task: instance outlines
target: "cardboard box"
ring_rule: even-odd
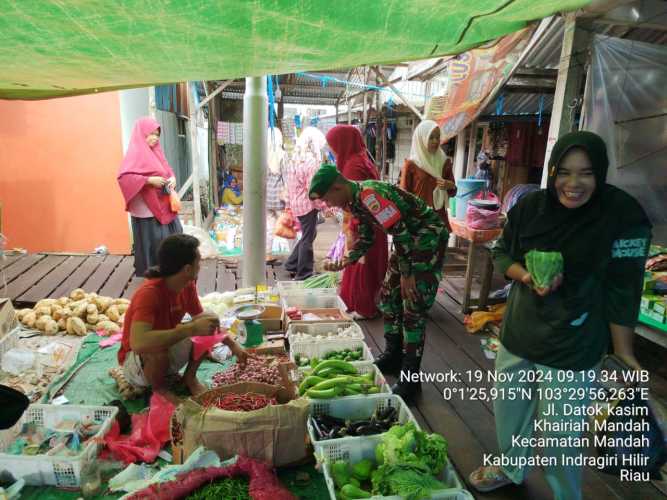
[[[0,301],[0,339],[1,339],[18,325],[18,321],[16,317],[15,311],[11,302],[8,298],[2,298]]]

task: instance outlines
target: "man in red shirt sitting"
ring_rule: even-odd
[[[158,250],[158,266],[150,269],[146,274],[146,279],[134,294],[125,315],[122,343],[117,358],[129,383],[141,387],[151,387],[154,392],[160,392],[171,401],[176,403],[179,399],[167,389],[167,376],[177,374],[187,364],[182,380],[193,396],[208,390],[195,376],[203,358],[194,360],[191,337],[212,335],[219,328],[219,318],[214,314],[204,312],[198,297],[196,282],[200,266],[199,241],[190,235],[178,234],[169,236],[162,241]],[[231,350],[241,365],[245,365],[248,354],[227,335],[223,341]],[[186,312],[192,317],[192,321],[181,323]]]

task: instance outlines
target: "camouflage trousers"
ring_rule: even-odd
[[[446,237],[435,250],[427,266],[422,263],[413,263],[412,269],[416,284],[418,298],[415,302],[404,300],[401,294],[400,273],[396,254],[392,254],[389,262],[387,274],[381,290],[381,300],[380,309],[383,314],[385,336],[402,335],[404,352],[415,351],[419,357],[422,354],[427,313],[434,303],[443,271],[446,247]]]

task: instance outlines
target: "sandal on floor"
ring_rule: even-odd
[[[513,484],[512,480],[507,477],[500,467],[496,466],[481,466],[469,475],[469,482],[476,490],[483,493],[492,491],[508,485]]]

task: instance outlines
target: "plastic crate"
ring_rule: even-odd
[[[18,326],[8,332],[5,336],[0,339],[0,359],[10,350],[18,346],[19,336],[21,330]]]
[[[54,485],[60,487],[80,487],[80,474],[85,465],[96,458],[103,445],[103,438],[109,430],[118,411],[117,407],[34,404],[29,406],[17,424],[11,428],[0,432],[0,470],[7,470],[17,479],[22,478],[30,485]],[[5,450],[10,446],[20,431],[23,424],[32,422],[49,427],[55,427],[62,419],[81,420],[87,417],[103,422],[100,430],[93,438],[89,439],[85,447],[78,456],[71,457],[38,455],[34,456],[6,454]]]
[[[278,281],[276,285],[276,290],[277,288],[278,294],[282,297],[284,297],[296,290],[300,290],[304,289],[304,281]]]
[[[323,465],[325,480],[330,497],[333,500],[337,498],[335,494],[336,487],[330,472],[330,463],[339,460],[344,460],[352,464],[364,459],[375,460],[375,449],[381,438],[378,434],[378,436],[354,437],[343,443],[323,442],[321,449],[317,458]],[[430,498],[441,500],[474,500],[473,496],[466,490],[449,460],[443,471],[437,478],[449,488],[433,492]],[[372,499],[395,500],[402,500],[401,496],[373,496]]]
[[[365,420],[371,417],[376,410],[383,410],[389,407],[394,407],[398,409],[398,423],[403,424],[411,420],[420,429],[419,425],[409,408],[399,396],[392,394],[376,394],[372,395],[350,397],[345,399],[321,400],[310,400],[310,416],[326,415],[352,421]],[[355,439],[355,436],[324,440],[318,440],[314,427],[310,418],[307,422],[307,428],[311,442],[317,455],[324,444],[331,445],[344,443]]]
[[[327,354],[331,352],[347,349],[355,349],[362,348],[362,356],[360,360],[350,362],[353,366],[365,361],[372,361],[375,359],[364,341],[359,339],[342,339],[336,341],[314,342],[296,342],[290,345],[290,360],[296,363],[295,359],[297,354],[309,358],[315,357],[322,359]],[[301,372],[309,369],[309,367],[298,367]]]
[[[346,321],[344,322],[291,322],[288,327],[287,332],[287,338],[290,344],[290,350],[293,343],[317,344],[316,343],[335,345],[338,343],[347,341],[352,339],[361,340],[365,339],[363,331],[359,325],[353,321]],[[331,332],[337,332],[338,329],[344,329],[352,327],[355,335],[351,338],[339,338],[333,337],[325,339],[316,339],[317,335],[325,336]],[[306,334],[312,337],[312,341],[294,339],[294,333],[301,333]]]
[[[285,296],[281,296],[284,309],[292,307],[300,309],[339,309],[343,311],[347,311],[347,307],[338,294],[337,289],[333,288],[329,289],[320,288],[322,289],[295,289],[289,292]]]
[[[372,372],[374,373],[374,384],[380,388],[380,392],[377,394],[391,394],[391,390],[380,370],[371,362],[358,362],[354,365],[359,375],[363,375]],[[374,395],[356,395],[354,396],[344,396],[323,401],[348,400],[351,398],[363,398]],[[301,371],[297,370],[297,375],[295,378],[299,384],[304,377],[305,371]]]

